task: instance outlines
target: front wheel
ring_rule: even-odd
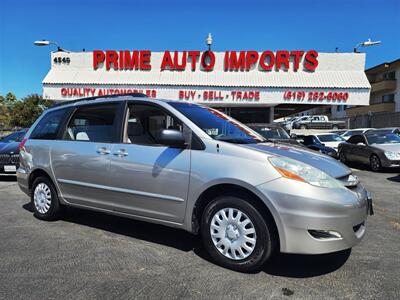
[[[339,155],[339,159],[341,163],[345,164],[347,160],[345,154],[344,155],[343,151],[340,151]]]
[[[301,124],[300,129],[304,129],[302,130],[307,129],[307,126],[306,125],[302,125]]]
[[[340,128],[336,125],[333,125],[332,128],[333,130],[337,130]]]
[[[372,171],[376,172],[380,171],[382,167],[381,162],[378,156],[376,155],[372,155],[370,158],[370,167]]]
[[[218,264],[224,267],[243,272],[253,272],[259,270],[273,252],[276,242],[271,228],[256,207],[243,199],[231,196],[224,196],[215,199],[206,207],[202,218],[201,233],[204,245],[213,260]]]
[[[34,182],[32,187],[31,200],[33,204],[34,214],[38,219],[50,221],[58,218],[61,212],[62,208],[61,204],[60,204],[56,190],[52,182],[46,177],[38,177]]]

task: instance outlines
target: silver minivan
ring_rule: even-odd
[[[20,167],[17,172],[19,187],[31,197],[36,218],[46,220],[55,220],[66,206],[89,209],[161,224],[201,234],[204,246],[213,260],[220,265],[243,272],[257,271],[277,251],[288,253],[321,254],[350,248],[359,243],[365,233],[367,215],[372,212],[372,200],[357,178],[346,166],[327,156],[299,147],[270,142],[246,126],[217,110],[182,101],[159,100],[130,95],[78,100],[55,106],[47,110],[33,125],[20,145]]]

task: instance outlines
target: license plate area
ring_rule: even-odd
[[[4,171],[7,172],[16,172],[16,166],[14,165],[5,165],[4,167]]]

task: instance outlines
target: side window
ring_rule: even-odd
[[[77,109],[68,124],[63,136],[63,140],[69,140],[93,142],[98,142],[109,143],[113,142],[115,134],[115,120],[118,104],[114,104],[96,105],[84,106]]]
[[[365,144],[365,142],[362,136],[360,135],[355,135],[351,137],[350,137],[348,141],[348,143],[356,144],[361,142]]]
[[[183,132],[185,136],[189,137],[189,129],[176,119],[161,109],[151,105],[131,104],[129,107],[128,116],[126,122],[124,138],[124,143],[129,143],[145,145],[159,145],[159,138],[160,134],[163,129],[171,129]]]
[[[66,111],[65,109],[60,109],[55,111],[46,113],[46,115],[41,119],[32,132],[30,136],[31,139],[38,139],[49,140],[56,139],[61,124],[65,115]]]

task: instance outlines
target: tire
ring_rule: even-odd
[[[31,200],[34,211],[34,216],[39,219],[49,221],[58,219],[63,208],[59,201],[58,195],[54,186],[50,179],[46,177],[39,177],[34,180],[33,186],[32,184]]]
[[[333,125],[332,128],[333,130],[337,130],[340,128],[336,125]]]
[[[269,222],[265,220],[257,208],[248,202],[241,198],[232,196],[223,196],[215,199],[207,205],[202,216],[201,231],[202,238],[205,248],[215,263],[227,268],[242,272],[255,272],[259,270],[272,254],[275,248],[277,239],[273,232],[273,225]],[[215,229],[217,224],[220,229]],[[247,234],[242,231],[248,230]],[[247,237],[247,241],[243,240]]]
[[[339,159],[341,163],[346,164],[347,160],[345,155],[342,150],[341,152],[340,150],[339,155]]]
[[[309,128],[305,125],[300,125],[300,129],[304,129],[302,130],[307,129]]]
[[[378,156],[374,154],[370,157],[370,167],[372,171],[377,172],[381,170],[382,168],[381,162]]]

